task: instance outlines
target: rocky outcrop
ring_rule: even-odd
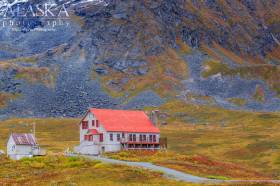
[[[244,109],[274,111],[280,109],[275,103],[279,103],[276,87],[275,78],[264,78],[263,74],[254,74],[254,77],[220,76],[219,72],[209,77],[202,77],[205,66],[205,60],[218,60],[233,68],[244,65],[249,66],[257,64],[272,64],[276,66],[280,64],[277,53],[278,40],[280,40],[279,25],[279,11],[280,3],[271,0],[261,3],[257,1],[218,1],[214,0],[200,1],[171,0],[167,1],[162,0],[132,1],[110,0],[108,6],[98,6],[90,2],[82,3],[72,2],[76,5],[68,5],[71,12],[70,26],[58,26],[54,32],[31,32],[32,29],[45,26],[40,18],[34,19],[32,26],[23,32],[13,32],[8,29],[0,29],[0,63],[16,64],[17,67],[0,68],[0,91],[20,95],[18,99],[14,100],[5,108],[0,111],[0,115],[41,116],[69,116],[74,117],[82,114],[87,107],[124,108],[142,108],[146,106],[159,106],[169,99],[175,99],[184,97],[181,93],[195,94],[201,97],[206,96],[214,100],[213,104],[231,109]],[[18,68],[32,69],[48,69],[51,75],[46,75],[38,81],[28,81],[27,75],[18,74]],[[169,69],[173,59],[177,59],[176,65],[183,63],[189,68],[189,77],[178,74],[183,69]],[[264,90],[264,97],[271,97],[260,102],[254,99],[256,86],[261,86]],[[229,102],[233,98],[245,99],[247,103],[240,106]],[[207,104],[202,99],[191,101],[196,104]],[[136,88],[130,82],[142,84]],[[167,59],[163,59],[166,53],[172,55]],[[160,76],[153,76],[153,73],[161,73]],[[35,60],[28,59],[35,56]],[[163,74],[167,78],[161,78]]]

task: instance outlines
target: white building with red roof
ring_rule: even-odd
[[[25,157],[32,157],[35,155],[39,155],[40,153],[40,149],[33,134],[29,133],[21,133],[23,134],[16,133],[12,133],[9,138],[8,142],[7,143],[7,155],[12,159],[18,160]]]
[[[89,154],[96,155],[100,154],[104,152],[115,152],[119,151],[123,149],[140,149],[153,150],[161,148],[159,142],[160,136],[160,132],[159,128],[155,126],[146,114],[142,111],[119,110],[103,109],[95,109],[93,108],[88,110],[84,117],[82,119],[79,124],[80,132],[80,146],[75,147],[75,151],[82,154]]]

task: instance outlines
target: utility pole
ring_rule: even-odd
[[[32,123],[33,127],[33,130],[32,130],[34,138],[36,139],[36,135],[35,137],[36,131],[36,123],[34,122]]]

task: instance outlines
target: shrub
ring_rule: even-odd
[[[25,158],[20,159],[20,162],[24,162],[23,163],[27,162],[28,163],[32,161],[32,158],[27,157],[23,157]]]
[[[68,161],[71,162],[79,161],[81,159],[78,157],[70,157],[69,156]]]
[[[30,167],[38,169],[41,169],[45,167],[45,164],[41,162],[32,162],[31,164],[30,162]]]
[[[107,166],[108,165],[101,162],[100,162],[96,164],[95,163],[94,168],[98,169],[101,168],[106,168]]]
[[[207,178],[212,179],[225,180],[229,180],[229,178],[227,177],[221,176],[209,175],[211,176],[207,176]]]
[[[61,163],[63,163],[63,167],[87,167],[92,165],[96,163],[96,162],[91,161],[84,158],[78,157],[68,157],[63,159],[65,160]]]
[[[73,162],[66,162],[64,165],[65,168],[81,167],[84,163],[79,161],[75,161]]]

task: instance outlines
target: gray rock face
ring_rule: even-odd
[[[4,44],[6,47],[1,49],[0,53],[0,57],[2,60],[5,59],[14,58],[24,56],[28,56],[40,53],[45,52],[49,49],[53,48],[65,43],[71,39],[79,30],[78,25],[74,24],[68,27],[64,26],[58,27],[55,31],[47,32],[26,32],[28,33],[20,32],[14,32],[8,28],[4,28],[0,29],[0,43],[3,47]]]
[[[113,98],[104,91],[98,79],[92,77],[93,70],[100,76],[111,76],[110,72],[124,73],[127,77],[144,76],[151,71],[147,58],[162,54],[168,48],[179,49],[175,39],[179,39],[198,50],[202,43],[207,44],[210,48],[214,42],[237,54],[244,53],[254,56],[259,55],[263,59],[277,45],[276,40],[280,38],[278,23],[264,24],[253,18],[257,16],[258,4],[246,0],[225,2],[226,7],[231,8],[230,12],[226,11],[217,0],[197,1],[189,1],[194,9],[213,12],[213,17],[219,17],[219,21],[225,23],[221,24],[215,19],[207,19],[191,9],[187,1],[182,0],[134,1],[110,0],[108,7],[99,7],[89,3],[78,4],[71,8],[83,23],[73,19],[69,27],[58,27],[55,32],[13,32],[8,29],[0,29],[0,61],[14,58],[19,68],[37,68],[46,67],[54,74],[53,85],[49,86],[41,82],[29,82],[17,76],[16,68],[0,69],[0,92],[21,93],[20,98],[10,103],[8,107],[0,111],[0,117],[8,115],[45,117],[54,116],[67,116],[73,117],[81,115],[88,107],[121,108],[142,108],[146,106],[158,106],[164,103],[165,98],[160,98],[154,91],[145,91],[128,101],[126,97]],[[195,52],[185,57],[190,69],[191,78],[185,81],[186,88],[191,92],[213,97],[218,105],[228,108],[262,110],[279,110],[279,100],[267,86],[259,79],[247,81],[238,77],[219,79],[219,77],[213,77],[206,79],[201,78],[201,71],[204,59],[208,57],[199,52]],[[256,84],[262,85],[268,98],[265,103],[254,102],[250,97],[253,93]],[[108,86],[117,91],[122,91],[122,86],[129,82],[128,77],[118,80],[114,79],[106,82]],[[232,97],[239,97],[249,100],[248,104],[241,108],[234,107],[225,100]],[[20,61],[19,57],[35,56],[39,56],[35,63]],[[237,22],[233,19],[240,14],[247,18],[248,23]],[[31,27],[45,26],[40,24],[40,20],[36,20]],[[234,64],[228,59],[224,59],[227,64]],[[280,4],[276,2],[272,7],[276,7]],[[266,1],[272,5],[274,1]]]
[[[100,75],[107,75],[108,73],[108,72],[105,68],[99,67],[98,67],[94,70]]]
[[[274,91],[270,90],[268,86],[261,79],[257,79],[253,80],[244,79],[238,76],[228,77],[224,77],[220,74],[215,75],[208,78],[202,78],[203,65],[208,58],[209,57],[198,51],[196,49],[193,53],[185,56],[185,60],[190,68],[191,73],[189,79],[183,82],[186,88],[186,92],[190,93],[194,93],[198,95],[204,96],[208,96],[212,97],[217,105],[225,108],[232,109],[240,109],[258,111],[276,111],[280,110],[280,100]],[[256,90],[256,86],[260,86],[264,88],[265,102],[257,102],[253,97]],[[246,100],[246,103],[242,106],[237,106],[227,100],[232,98],[240,98]],[[194,103],[199,104],[204,104],[202,100],[196,99],[198,100],[193,100]],[[232,61],[226,61],[230,64]],[[205,104],[210,104],[208,102]]]
[[[114,108],[121,104],[121,99],[115,99],[106,94],[98,81],[94,80],[92,76],[92,70],[101,75],[108,75],[108,67],[115,71],[125,72],[129,69],[133,69],[139,75],[143,75],[148,72],[145,60],[141,59],[141,52],[137,47],[133,48],[131,53],[124,54],[125,48],[129,48],[131,39],[123,38],[118,38],[116,32],[123,32],[122,37],[126,37],[124,31],[118,27],[112,27],[102,19],[96,18],[97,21],[95,26],[81,29],[77,26],[68,31],[72,34],[65,33],[66,37],[60,38],[54,42],[52,38],[58,35],[58,33],[47,33],[54,35],[47,36],[52,42],[45,42],[42,38],[45,33],[36,33],[34,40],[30,33],[20,33],[20,36],[25,36],[26,40],[20,41],[18,47],[25,46],[29,47],[38,45],[37,40],[44,42],[43,48],[38,48],[32,51],[17,53],[18,56],[24,55],[36,54],[44,52],[42,57],[34,64],[17,63],[19,68],[24,67],[30,67],[34,68],[45,67],[52,69],[58,69],[56,76],[54,87],[49,87],[39,82],[31,83],[25,80],[16,80],[16,70],[12,68],[7,70],[0,71],[0,78],[3,80],[0,85],[1,91],[21,94],[20,98],[11,103],[4,109],[0,110],[0,115],[13,116],[13,115],[25,117],[27,116],[42,117],[74,117],[79,116],[84,113],[86,109],[90,107],[107,108]],[[110,57],[100,60],[99,59],[106,49],[111,49],[110,43],[117,39],[124,43],[110,52]],[[119,86],[127,83],[128,79],[123,79],[119,82],[112,81],[108,83],[116,89],[120,91]],[[138,100],[139,108],[146,106],[145,100]],[[158,104],[160,99],[158,96],[157,102]],[[107,15],[97,15],[102,17]],[[3,43],[8,41],[3,39]],[[115,33],[112,37],[111,33]],[[127,37],[133,38],[131,35]]]
[[[142,67],[138,69],[137,74],[140,75],[145,75],[148,71],[149,70],[147,66],[143,67]]]
[[[155,93],[153,91],[147,90],[149,91],[145,91],[139,94],[126,104],[127,105],[122,106],[123,108],[128,109],[132,108],[135,109],[141,109],[146,106],[152,107],[156,107],[160,105],[164,104],[165,101],[161,98]]]
[[[12,93],[20,93],[20,89],[19,91],[18,87],[20,84],[20,82],[19,81],[15,81],[13,80],[16,74],[15,70],[10,70],[10,69],[6,71],[1,71],[0,74],[0,90],[5,92]]]

